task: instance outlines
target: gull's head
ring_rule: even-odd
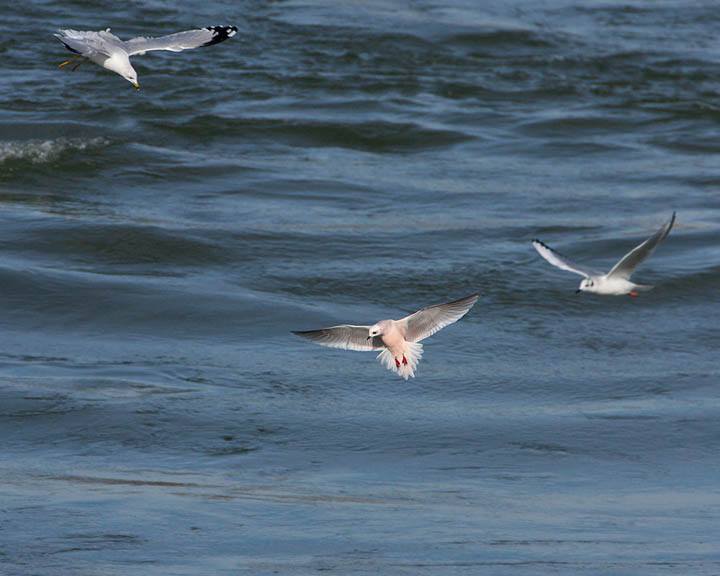
[[[137,81],[137,75],[134,69],[130,69],[132,70],[127,74],[124,74],[123,77],[127,80],[139,91],[140,87]]]
[[[581,282],[578,289],[576,291],[576,295],[584,291],[592,292],[595,291],[594,281],[589,278],[584,278]]]
[[[369,334],[366,340],[369,340],[377,336],[381,336],[384,332],[385,326],[383,322],[379,322],[369,328]]]
[[[131,64],[127,55],[123,53],[117,53],[103,62],[102,66],[120,75],[132,84],[138,91],[140,88],[137,79],[137,74]]]

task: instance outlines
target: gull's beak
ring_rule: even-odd
[[[369,336],[368,335],[367,340],[370,340],[371,338],[371,336]]]
[[[139,92],[140,88],[140,87],[138,83],[136,82],[134,82],[133,85]]]
[[[576,295],[582,292],[582,290],[581,289],[577,289],[575,292]]]

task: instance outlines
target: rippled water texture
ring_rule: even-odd
[[[467,574],[716,574],[720,572],[718,379],[720,255],[720,64],[716,2],[242,2],[238,3],[156,2],[2,2],[0,35],[3,81],[0,102],[0,569],[3,575],[381,574],[385,576]],[[340,323],[370,323],[478,291],[481,299],[466,318],[428,340],[415,379],[406,382],[383,368],[372,355],[319,348],[289,333]],[[218,24],[238,24],[238,36],[223,44],[179,54],[158,52],[134,58],[142,90],[92,64],[58,70],[69,54],[52,35],[56,28],[106,29],[126,38]],[[657,287],[639,298],[575,296],[580,278],[549,266],[531,247],[535,236],[586,264],[606,269],[670,217],[678,213],[675,229],[633,279]]]

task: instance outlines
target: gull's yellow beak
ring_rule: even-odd
[[[140,88],[140,87],[138,83],[133,83],[133,85],[139,92]]]

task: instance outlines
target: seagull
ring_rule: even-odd
[[[674,223],[676,214],[674,211],[671,217],[656,233],[629,252],[606,274],[596,270],[575,263],[565,256],[557,252],[539,240],[533,239],[532,244],[541,256],[556,267],[584,276],[576,293],[589,292],[606,295],[623,295],[638,296],[638,291],[648,291],[654,286],[636,284],[630,281],[630,277],[639,265],[651,256],[657,246],[668,234]]]
[[[220,43],[235,35],[237,31],[236,26],[211,26],[158,37],[137,37],[124,42],[110,32],[110,27],[103,31],[78,31],[70,29],[61,29],[55,35],[75,56],[59,65],[60,69],[76,61],[73,71],[89,60],[125,78],[138,90],[137,74],[128,58],[134,55],[142,55],[149,51],[164,50],[176,52]]]
[[[298,336],[324,346],[361,351],[381,351],[377,357],[385,366],[407,380],[410,376],[414,377],[414,373],[423,353],[423,345],[419,342],[460,319],[472,308],[478,298],[478,294],[474,294],[452,302],[428,306],[400,320],[384,319],[371,326],[341,325],[318,330],[302,331],[292,331]]]

